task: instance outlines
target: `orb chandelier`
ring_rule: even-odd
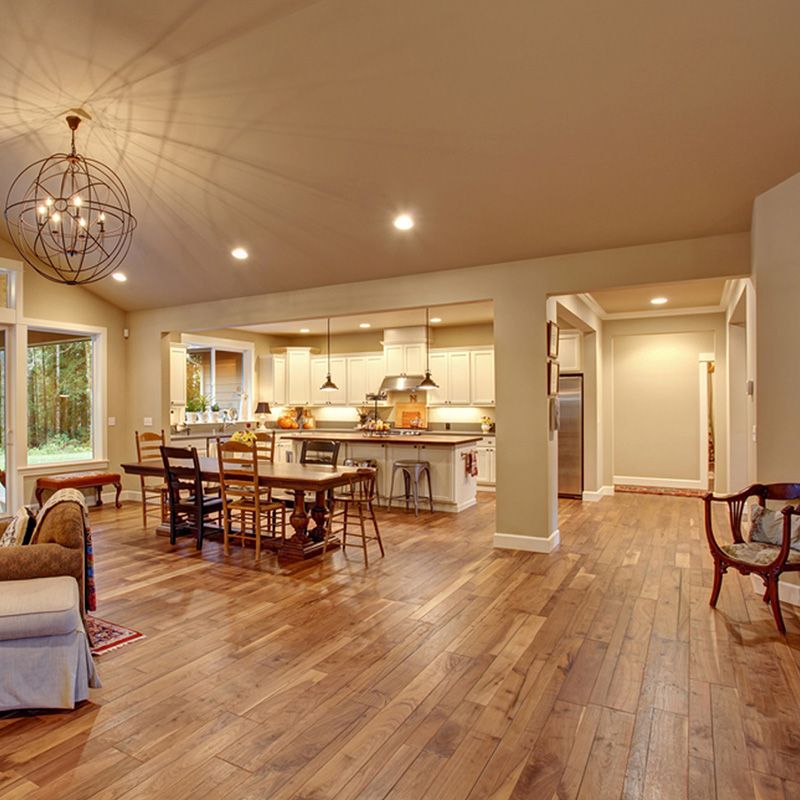
[[[72,285],[93,283],[107,277],[118,268],[129,250],[136,221],[131,212],[127,191],[119,178],[109,167],[98,161],[78,154],[75,147],[75,133],[81,121],[80,116],[70,115],[65,118],[71,132],[71,148],[69,153],[57,153],[31,164],[15,178],[8,193],[4,213],[11,240],[23,259],[39,273],[52,281]]]

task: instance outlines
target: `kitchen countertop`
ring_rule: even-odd
[[[370,436],[356,431],[340,433],[332,431],[314,431],[313,433],[303,432],[284,434],[284,438],[301,440],[306,439],[323,439],[347,442],[354,442],[378,444],[408,445],[457,446],[478,442],[484,437],[480,435],[434,434],[408,435],[392,435]]]

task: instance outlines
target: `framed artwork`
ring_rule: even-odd
[[[548,361],[548,369],[547,373],[548,387],[548,395],[553,396],[557,396],[558,392],[558,387],[560,372],[559,364],[554,361]]]
[[[554,359],[558,357],[559,349],[559,327],[556,322],[550,320],[547,324],[547,335],[548,357]]]

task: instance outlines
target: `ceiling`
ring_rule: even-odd
[[[720,306],[727,279],[713,279],[640,286],[592,292],[591,296],[606,314],[649,312],[657,311],[663,313],[667,313],[680,309],[708,308]],[[655,306],[649,301],[654,298],[666,298],[668,303]]]
[[[91,289],[124,308],[136,309],[546,255],[747,230],[754,196],[800,170],[800,52],[796,45],[800,7],[794,0],[643,3],[630,0],[539,2],[528,0],[440,0],[400,4],[386,0],[139,0],[135,3],[0,0],[5,35],[0,74],[0,190],[27,164],[69,144],[63,113],[79,105],[94,117],[79,130],[78,150],[119,170],[130,191],[139,226],[125,266],[127,285],[105,280]],[[403,234],[390,221],[401,211],[415,215],[417,226]],[[228,255],[237,244],[250,250],[251,259],[238,263]]]
[[[425,308],[395,310],[352,316],[335,317],[331,319],[331,331],[338,334],[364,332],[364,330],[375,330],[381,332],[387,328],[425,326]],[[440,323],[432,323],[432,327],[447,327],[488,323],[493,322],[493,304],[489,302],[472,303],[430,307],[430,317],[442,319]],[[309,335],[326,334],[326,319],[307,319],[246,326],[241,326],[239,330],[275,335],[296,335],[307,328]],[[363,323],[369,323],[369,329],[360,328]]]

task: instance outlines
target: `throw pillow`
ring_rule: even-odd
[[[752,505],[750,509],[751,522],[750,535],[750,541],[766,543],[781,546],[783,539],[783,533],[784,517],[782,513],[764,508],[758,505]],[[792,521],[791,534],[791,548],[800,551],[800,518],[794,517]]]
[[[28,508],[23,505],[17,512],[8,525],[0,538],[0,547],[15,546],[29,543],[35,524],[35,516],[33,518]]]

